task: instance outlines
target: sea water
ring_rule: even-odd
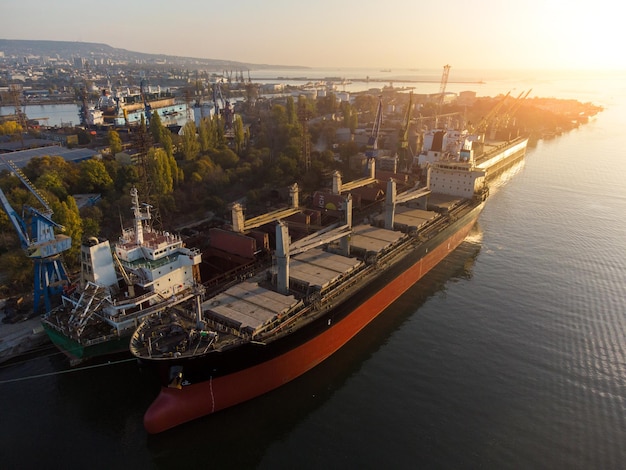
[[[491,193],[478,223],[466,242],[336,355],[306,375],[267,395],[156,436],[146,435],[141,417],[158,391],[157,384],[133,362],[115,361],[96,368],[67,373],[66,362],[52,348],[0,369],[0,453],[3,468],[174,468],[447,468],[624,469],[626,456],[626,165],[624,161],[626,113],[625,76],[592,74],[557,76],[537,73],[485,78],[486,95],[533,89],[533,96],[573,98],[604,106],[605,110],[584,126],[529,147],[526,156]]]

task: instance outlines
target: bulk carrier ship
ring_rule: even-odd
[[[194,308],[178,306],[145,320],[132,336],[130,349],[141,365],[156,369],[161,381],[160,393],[144,415],[144,426],[149,433],[157,433],[243,402],[275,389],[306,372],[332,355],[457,247],[469,233],[480,214],[488,193],[484,170],[475,165],[472,150],[463,150],[457,160],[433,163],[429,168],[426,186],[396,194],[396,183],[391,179],[387,185],[385,208],[381,214],[368,216],[361,224],[352,224],[352,200],[349,194],[344,197],[343,220],[318,232],[291,243],[287,225],[279,220],[276,224],[276,247],[273,267],[242,281],[205,300],[196,296]]]

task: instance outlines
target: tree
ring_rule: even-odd
[[[64,257],[68,264],[75,265],[79,263],[79,256],[83,233],[82,222],[76,202],[72,196],[68,196],[66,201],[60,202],[52,203],[52,207],[54,214],[53,219],[65,228],[64,233],[72,238],[72,248],[68,251]]]
[[[225,169],[235,168],[239,162],[239,158],[236,153],[231,150],[227,148],[225,148],[211,152],[210,156],[213,162]]]
[[[150,119],[149,130],[152,135],[154,142],[162,143],[162,136],[165,130],[166,130],[162,124],[161,119],[158,113],[153,112]]]
[[[236,152],[240,152],[243,150],[245,141],[245,132],[243,123],[242,119],[240,115],[236,115],[233,123],[234,143]]]
[[[0,124],[0,135],[13,135],[18,134],[22,132],[22,126],[18,122],[14,121],[7,121]]]
[[[36,181],[35,185],[37,189],[41,191],[43,190],[48,191],[53,194],[60,200],[65,200],[68,194],[68,189],[63,180],[62,176],[56,170],[50,170],[42,174]]]
[[[161,136],[161,143],[165,151],[170,158],[174,157],[173,145],[171,132],[169,130],[165,129]]]
[[[328,93],[327,95],[318,99],[317,106],[318,113],[321,115],[331,114],[336,112],[337,108],[337,99],[335,93]]]
[[[108,137],[110,150],[112,155],[114,156],[122,151],[122,141],[118,132],[112,129],[108,130]]]
[[[100,235],[100,226],[103,219],[103,213],[101,209],[97,206],[88,206],[80,210],[80,213],[82,221],[83,233],[83,237],[86,239],[90,237],[96,237]]]
[[[286,106],[286,115],[288,124],[292,124],[291,125],[295,124],[298,119],[297,111],[295,102],[292,96],[287,97]]]
[[[148,178],[151,183],[151,196],[155,196],[157,199],[161,196],[171,194],[173,191],[173,172],[177,174],[178,172],[177,166],[172,172],[172,169],[169,158],[163,149],[153,148],[149,150],[147,158],[147,164]]]
[[[183,156],[185,160],[193,160],[197,157],[200,150],[200,146],[197,139],[196,132],[196,127],[194,121],[188,121],[183,128],[182,149]]]
[[[109,190],[113,187],[113,181],[104,164],[101,160],[95,159],[94,158],[81,162],[79,166],[79,179],[81,190],[84,192],[105,192]]]
[[[198,138],[201,152],[206,152],[212,147],[211,136],[211,121],[209,118],[203,117],[200,122],[198,129]]]

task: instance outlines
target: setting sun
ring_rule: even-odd
[[[147,1],[127,2],[113,0],[107,3],[107,11],[124,12],[103,28],[94,28],[90,21],[69,21],[83,5],[73,0],[58,5],[38,0],[26,0],[21,2],[4,2],[0,28],[5,39],[42,39],[101,43],[141,52],[227,60],[261,64],[321,67],[373,67],[396,68],[439,67],[444,63],[453,63],[457,68],[522,69],[626,69],[626,55],[616,53],[616,48],[626,43],[622,17],[614,2],[603,0],[594,2],[551,0],[533,0],[518,3],[483,0],[469,4],[459,0],[443,5],[432,2],[421,4],[407,0],[364,3],[325,0],[300,8],[290,2],[275,0],[264,2],[224,2],[217,8],[207,3],[180,8],[155,8]],[[162,31],[181,27],[186,32],[180,40],[174,40]]]

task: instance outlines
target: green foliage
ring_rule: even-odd
[[[173,174],[177,174],[177,167],[173,169],[171,165],[170,160],[166,153],[163,149],[153,148],[149,150],[147,158],[147,168],[148,178],[151,183],[151,195],[157,198],[161,195],[167,195],[173,193],[173,185],[174,179]]]
[[[88,206],[80,210],[80,215],[82,220],[83,234],[83,238],[96,237],[100,236],[100,230],[101,224],[103,220],[103,213],[100,207],[96,206]]]
[[[77,134],[78,140],[78,144],[81,145],[87,145],[91,142],[92,138],[90,134],[85,130],[84,129],[80,129]]]
[[[53,219],[64,227],[64,233],[72,238],[72,247],[64,256],[65,261],[71,266],[76,266],[79,262],[80,244],[81,246],[83,230],[82,223],[76,201],[72,196],[68,196],[66,201],[51,203],[54,214]]]
[[[317,101],[317,112],[322,115],[332,114],[336,112],[338,107],[337,98],[334,93],[328,93],[325,97],[320,97]]]
[[[44,173],[36,180],[35,185],[39,191],[47,191],[54,194],[58,200],[65,200],[68,195],[68,189],[61,174],[55,170],[51,170]]]
[[[76,165],[67,161],[63,158],[59,156],[45,156],[41,157],[32,158],[23,169],[24,173],[36,184],[38,178],[48,172],[54,172],[60,175],[67,186],[68,187],[74,187],[78,179],[78,169]]]
[[[350,128],[350,129],[353,134],[358,126],[358,115],[355,109],[348,103],[342,103],[341,107],[343,116],[343,123],[344,127]]]
[[[244,127],[243,122],[240,115],[236,115],[233,123],[234,141],[235,149],[238,153],[242,151],[244,147],[246,139]]]
[[[372,120],[376,112],[378,105],[379,99],[373,95],[367,94],[363,94],[361,95],[357,95],[354,102],[354,107],[359,113],[368,114],[372,114]]]
[[[170,158],[174,158],[174,149],[172,139],[172,134],[166,129],[161,135],[161,141],[160,141],[165,151]]]
[[[200,150],[203,152],[207,152],[211,148],[215,147],[214,137],[215,137],[212,127],[213,127],[213,123],[211,119],[205,117],[201,119],[199,128],[198,129],[198,138],[200,146]]]
[[[122,145],[122,141],[118,132],[112,129],[108,131],[108,138],[110,150],[112,155],[116,155],[116,154],[121,152],[123,147]]]
[[[22,126],[18,122],[14,121],[7,121],[0,124],[0,135],[12,135],[21,133],[23,130]]]
[[[160,117],[158,113],[153,112],[150,119],[149,130],[152,136],[154,142],[162,143],[162,136],[167,130],[163,125]]]
[[[24,255],[21,250],[13,250],[5,253],[0,256],[0,262],[2,270],[5,275],[6,291],[0,293],[13,295],[17,292],[21,292],[32,291],[33,287],[34,265],[31,259]]]
[[[285,109],[286,111],[286,118],[288,124],[293,125],[297,122],[298,118],[295,102],[292,96],[288,96]]]
[[[107,171],[104,163],[100,160],[94,158],[84,161],[79,164],[79,179],[80,191],[89,193],[100,192],[108,192],[113,186],[113,180]]]
[[[237,154],[228,148],[224,148],[210,152],[210,156],[214,163],[221,166],[224,170],[225,169],[235,168],[239,162],[239,158]]]
[[[194,160],[198,156],[200,149],[200,145],[198,142],[196,134],[196,127],[194,121],[188,121],[183,128],[183,135],[181,144],[182,148],[182,153],[185,160]]]

